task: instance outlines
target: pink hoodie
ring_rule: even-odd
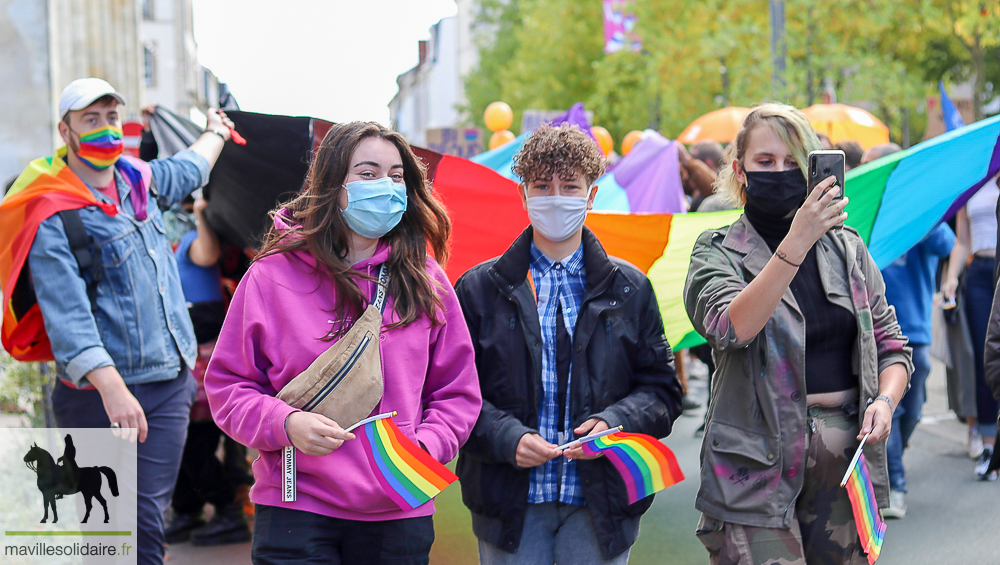
[[[283,503],[281,492],[281,448],[291,445],[284,428],[285,418],[295,410],[274,395],[332,344],[321,339],[331,328],[332,283],[308,272],[316,261],[306,250],[272,256],[254,262],[236,290],[204,381],[214,419],[222,430],[239,442],[261,451],[253,466],[255,481],[249,496],[254,503],[306,511],[344,519],[372,521],[428,516],[434,513],[433,501],[410,511],[403,511],[385,494],[371,470],[359,439],[348,441],[328,456],[314,457],[297,452],[297,502]],[[384,326],[391,322],[393,302],[390,298],[385,311],[380,345],[384,384],[383,398],[372,414],[397,410],[396,423],[409,438],[421,442],[437,461],[448,463],[468,437],[481,409],[481,397],[470,336],[452,286],[440,266],[428,257],[427,270],[440,285],[444,325],[432,326],[425,317],[406,327],[385,331]],[[380,244],[373,258],[354,264],[354,269],[373,275],[389,255],[389,246]],[[371,296],[373,283],[365,290]]]

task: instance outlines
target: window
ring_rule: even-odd
[[[146,42],[144,45],[144,71],[145,85],[148,87],[156,87],[156,45],[152,42]]]

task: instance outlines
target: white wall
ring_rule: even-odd
[[[155,84],[146,86],[148,103],[160,104],[182,115],[187,115],[191,107],[197,105],[200,91],[199,70],[193,32],[193,18],[191,0],[153,0],[154,19],[143,19],[140,32],[143,44],[152,44],[155,48],[156,69],[155,74]]]

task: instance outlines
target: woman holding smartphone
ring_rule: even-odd
[[[717,190],[746,211],[731,227],[703,232],[695,245],[685,288],[685,307],[695,327],[713,348],[717,365],[702,453],[701,486],[695,506],[703,513],[696,532],[708,550],[713,564],[764,564],[779,559],[795,564],[863,563],[847,491],[838,486],[861,439],[870,432],[864,449],[879,506],[888,507],[889,492],[885,447],[893,411],[904,392],[912,368],[909,349],[885,297],[882,277],[858,234],[852,228],[830,229],[844,222],[847,198],[836,200],[842,189],[830,176],[809,193],[806,178],[807,154],[821,146],[807,119],[792,106],[765,103],[752,110],[726,155],[728,164],[717,181]]]
[[[373,413],[398,412],[394,420],[403,433],[440,462],[450,462],[469,435],[480,411],[481,398],[470,336],[454,291],[437,261],[428,256],[428,247],[439,261],[446,260],[450,221],[431,191],[424,168],[402,136],[374,123],[357,122],[332,126],[315,154],[308,175],[308,188],[275,214],[262,248],[235,293],[204,382],[215,422],[232,438],[261,452],[253,467],[255,482],[249,496],[256,504],[252,556],[253,563],[427,564],[433,539],[433,501],[404,511],[383,491],[360,441],[343,429],[348,425],[317,413],[296,410],[275,396],[354,326],[372,317],[378,352],[368,364],[362,352],[346,371],[363,369],[381,377],[381,394]],[[295,501],[286,503],[283,493],[282,450],[290,445],[295,447]],[[387,300],[375,300],[377,287],[387,274]],[[332,395],[354,393],[336,387]]]

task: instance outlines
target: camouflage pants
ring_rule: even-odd
[[[795,503],[796,519],[790,529],[752,527],[717,520],[703,514],[695,532],[708,550],[711,565],[812,565],[868,564],[862,553],[847,490],[838,486],[859,443],[856,437],[859,431],[857,407],[835,408],[813,406],[808,409],[807,456],[803,489]]]

